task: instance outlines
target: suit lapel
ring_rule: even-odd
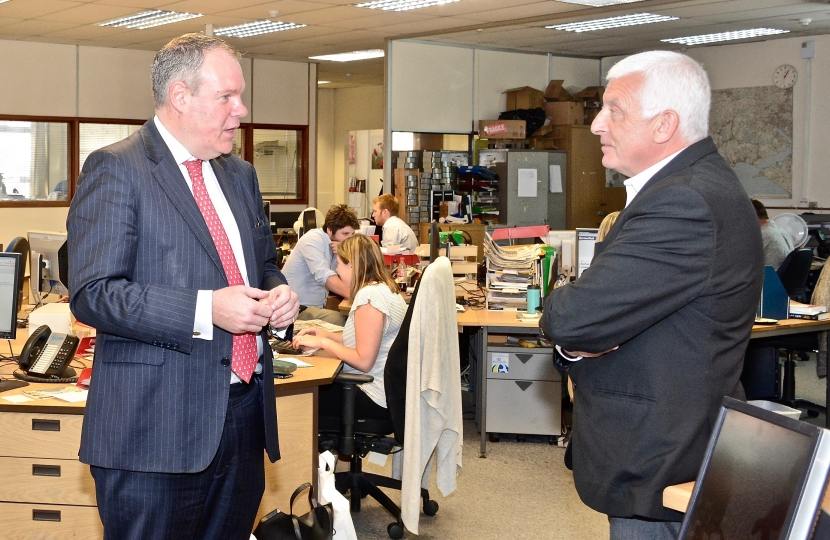
[[[227,281],[222,263],[204,219],[186,182],[179,167],[151,119],[141,128],[141,132],[148,158],[155,163],[152,172],[154,178],[165,192],[174,206],[188,225],[215,265]]]

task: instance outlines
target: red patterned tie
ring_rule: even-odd
[[[240,272],[237,262],[224,228],[206,189],[202,172],[202,160],[189,160],[184,162],[192,182],[192,187],[195,200],[203,216],[219,255],[230,286],[245,284]],[[250,333],[233,335],[232,370],[242,381],[249,382],[258,360],[257,345],[255,335]]]

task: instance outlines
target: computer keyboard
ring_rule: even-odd
[[[271,347],[273,351],[283,355],[290,356],[299,356],[303,355],[303,351],[296,349],[292,347],[290,342],[284,341],[275,340],[271,342]]]

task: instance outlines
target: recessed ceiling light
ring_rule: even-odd
[[[764,28],[726,32],[667,39],[662,39],[661,41],[675,44],[696,45],[725,41],[743,39],[780,34],[791,32],[787,30]]]
[[[460,0],[374,0],[374,1],[359,3],[353,5],[357,7],[399,12],[403,11],[453,3]]]
[[[106,27],[124,27],[134,29],[145,29],[153,27],[182,21],[203,16],[200,14],[195,14],[182,12],[155,10],[154,9],[96,24],[99,26]]]
[[[328,84],[332,81],[328,81],[320,80],[321,81],[317,81],[317,83],[318,85],[323,84]]]
[[[345,62],[376,58],[384,57],[385,55],[384,51],[380,49],[373,49],[369,50],[355,51],[329,55],[313,56],[308,58],[315,60],[320,60],[340,62]]]
[[[621,4],[638,2],[644,0],[557,0],[557,1],[565,3],[584,5],[588,6],[597,7],[601,7],[605,6]]]
[[[303,24],[287,23],[279,21],[262,20],[233,26],[216,29],[214,31],[214,35],[221,36],[241,38],[305,27],[308,25]]]
[[[634,14],[565,24],[545,26],[546,29],[554,29],[572,32],[585,32],[652,23],[676,20],[680,17],[659,15],[647,13]]]

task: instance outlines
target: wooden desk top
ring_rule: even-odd
[[[29,386],[18,388],[0,393],[0,412],[25,412],[45,414],[82,414],[86,402],[70,403],[54,398],[29,401],[22,403],[13,403],[3,398],[7,396],[17,395],[29,390],[53,390],[74,384],[29,383]],[[323,385],[330,384],[340,369],[342,362],[338,359],[326,356],[302,357],[314,366],[309,368],[299,368],[288,379],[275,379],[275,384],[277,395],[289,391]],[[28,336],[28,331],[24,330],[18,333],[18,338],[11,342],[13,351],[16,355],[22,348]],[[12,373],[16,367],[13,363],[0,367],[0,374],[4,378],[13,379]],[[92,362],[84,362],[90,365]]]
[[[681,512],[685,512],[688,506],[696,482],[687,482],[687,483],[670,486],[664,489],[663,496],[663,506]],[[825,493],[821,506],[825,511],[830,512],[830,488]]]
[[[778,336],[798,333],[823,331],[830,330],[830,320],[817,321],[798,319],[780,320],[776,325],[754,325],[751,334],[751,338],[774,337]]]

